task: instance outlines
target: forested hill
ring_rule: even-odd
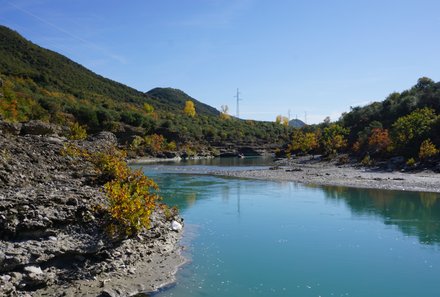
[[[170,106],[184,106],[186,101],[191,101],[195,103],[196,110],[199,114],[212,115],[217,116],[221,113],[218,110],[191,97],[182,91],[178,89],[170,88],[155,88],[145,93],[150,97],[162,102],[168,102]],[[164,108],[172,112],[172,109],[168,109],[166,107]]]
[[[84,125],[89,132],[108,130],[129,141],[136,135],[140,137],[156,135],[154,139],[164,138],[164,142],[197,146],[214,144],[218,146],[224,144],[229,146],[250,145],[259,145],[267,143],[279,143],[287,140],[289,128],[272,122],[260,122],[239,120],[226,114],[222,114],[214,108],[191,97],[180,90],[169,88],[156,88],[144,93],[122,84],[96,74],[62,55],[34,44],[7,27],[0,26],[0,117],[8,121],[22,122],[36,119],[68,126],[77,123]],[[150,139],[144,139],[144,143],[151,143]]]
[[[338,121],[331,123],[329,119],[318,125],[307,126],[300,130],[294,131],[289,148],[289,153],[306,152],[322,153],[328,156],[335,155],[340,152],[347,152],[360,158],[365,165],[371,165],[377,161],[389,159],[396,156],[403,157],[407,160],[407,164],[413,165],[419,161],[424,167],[429,161],[433,164],[439,160],[440,156],[440,82],[436,82],[426,77],[421,77],[413,87],[400,93],[395,92],[389,95],[384,101],[372,103],[362,107],[352,107],[350,112],[344,113]]]
[[[372,103],[362,107],[352,107],[350,112],[342,115],[340,122],[342,125],[350,129],[350,140],[354,140],[367,128],[374,125],[389,129],[400,118],[410,114],[418,109],[426,108],[431,109],[437,114],[440,114],[440,82],[436,82],[426,77],[421,77],[413,87],[400,93],[396,92],[390,94],[384,101]]]
[[[210,106],[202,103],[190,97],[181,91],[175,90],[172,92],[155,89],[148,93],[143,93],[125,85],[103,77],[91,71],[60,54],[40,47],[25,39],[16,32],[4,26],[0,26],[0,70],[2,74],[6,75],[32,79],[38,85],[52,91],[57,91],[67,93],[79,98],[88,98],[104,97],[111,100],[139,104],[148,103],[152,105],[157,109],[161,109],[169,111],[174,111],[181,110],[185,100],[193,100],[197,109],[200,114],[216,114],[220,113]],[[153,97],[148,95],[152,92]]]

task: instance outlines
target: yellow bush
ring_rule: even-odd
[[[70,132],[68,136],[68,139],[75,140],[82,140],[87,138],[87,132],[85,128],[85,126],[82,126],[78,123],[76,122],[69,126],[70,130]]]
[[[439,150],[436,148],[435,144],[432,143],[430,139],[426,139],[428,140],[423,141],[420,147],[419,154],[419,158],[422,160],[424,160],[434,156],[438,154]]]
[[[157,201],[161,198],[155,192],[159,189],[155,182],[144,175],[141,170],[132,170],[125,161],[126,156],[126,152],[113,147],[104,152],[90,153],[86,150],[70,145],[63,149],[62,153],[74,157],[81,157],[93,163],[98,171],[109,181],[105,183],[104,190],[108,199],[108,204],[101,208],[106,211],[116,223],[110,226],[110,230],[118,235],[122,235],[129,236],[137,233],[143,229],[150,227],[150,217],[156,206]]]
[[[144,228],[149,228],[150,224],[150,217],[156,206],[156,201],[160,198],[156,193],[152,193],[151,190],[158,190],[158,187],[154,181],[146,177],[140,170],[134,171],[129,170],[129,174],[124,178],[117,178],[109,182],[104,185],[105,191],[109,199],[108,211],[112,218],[115,219],[122,228],[126,235],[131,235],[137,233]]]
[[[415,162],[416,163],[414,158],[411,158],[407,160],[406,163],[407,166],[411,167],[415,166]]]

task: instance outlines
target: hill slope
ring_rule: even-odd
[[[162,109],[170,111],[177,111],[183,108],[184,102],[177,100],[172,96],[157,94],[159,92],[152,92],[157,95],[153,97],[122,84],[96,74],[82,66],[72,61],[66,57],[55,52],[40,47],[25,39],[16,32],[4,26],[0,26],[0,72],[6,75],[23,77],[31,79],[39,85],[51,90],[59,91],[71,94],[78,98],[93,97],[97,95],[104,96],[113,100],[139,104],[148,103],[152,105],[157,109]],[[193,100],[199,113],[216,114],[216,110],[209,106],[193,99],[182,92],[182,98],[188,97],[188,100]]]
[[[167,102],[171,106],[184,106],[186,101],[193,101],[195,105],[197,113],[207,115],[219,116],[220,112],[214,108],[195,99],[191,97],[182,91],[177,89],[171,88],[154,88],[146,93],[149,97],[161,102]]]
[[[16,32],[4,26],[0,26],[0,95],[4,97],[0,101],[0,116],[11,121],[25,121],[35,119],[66,125],[75,122],[86,125],[88,130],[94,132],[102,130],[112,131],[129,140],[135,135],[162,134],[169,141],[197,144],[228,143],[234,145],[260,144],[269,142],[276,143],[288,136],[288,130],[274,123],[266,122],[243,121],[232,118],[228,120],[221,119],[216,109],[193,98],[179,90],[170,88],[156,88],[144,93],[122,84],[96,74],[82,66],[57,53],[40,47],[25,39]],[[185,104],[189,99],[195,104],[196,116],[192,117],[182,112]]]
[[[298,119],[294,119],[289,121],[289,126],[296,128],[301,128],[307,125],[302,121]]]

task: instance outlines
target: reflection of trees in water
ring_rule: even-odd
[[[386,225],[396,225],[404,234],[418,237],[420,242],[428,244],[440,244],[440,194],[434,193],[425,193],[396,191],[369,189],[359,189],[343,187],[335,187],[328,186],[322,187],[327,197],[333,200],[337,200],[344,201],[350,208],[353,213],[360,216],[365,215],[381,217]]]
[[[192,206],[196,201],[197,200],[197,196],[195,192],[188,192],[190,193],[185,193],[184,192],[183,197],[186,203],[186,208],[188,208]]]

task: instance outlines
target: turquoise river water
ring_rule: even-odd
[[[440,198],[439,194],[357,189],[340,187],[312,187],[290,182],[279,182],[226,178],[197,173],[221,168],[225,162],[210,161],[184,165],[171,163],[144,166],[144,172],[158,183],[167,204],[178,205],[185,220],[185,235],[182,243],[186,248],[184,254],[190,261],[177,272],[177,283],[155,294],[154,297],[198,297],[296,296],[415,297],[440,297]],[[258,168],[258,161],[228,161],[235,171],[245,168]]]

